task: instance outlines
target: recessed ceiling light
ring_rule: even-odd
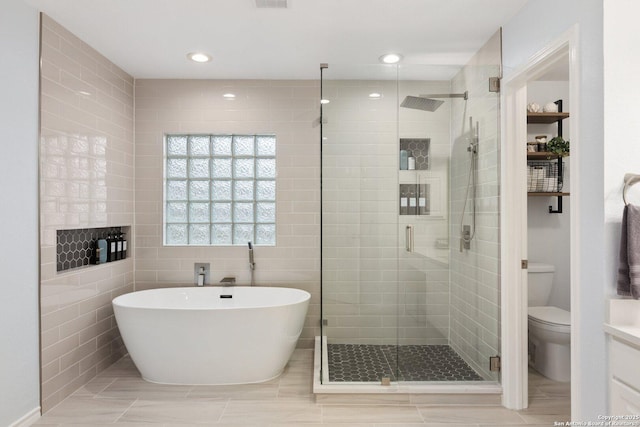
[[[383,55],[378,59],[382,62],[388,64],[393,64],[397,63],[402,59],[402,55],[393,53]]]
[[[223,94],[223,96],[225,99],[235,99],[236,95],[232,93],[227,93]]]
[[[322,104],[327,104],[331,101],[327,99],[321,99],[320,102]]]
[[[207,62],[211,60],[211,57],[207,54],[200,52],[193,52],[188,54],[187,53],[187,58],[195,62],[202,63],[203,63]]]
[[[382,97],[382,94],[375,92],[374,93],[370,93],[368,96],[373,99],[378,99]]]

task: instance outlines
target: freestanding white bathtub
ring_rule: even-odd
[[[303,326],[311,294],[303,290],[273,287],[233,287],[172,288],[158,289],[135,292],[119,296],[112,301],[118,326],[125,344],[133,361],[145,380],[156,383],[177,384],[202,384],[219,385],[263,382],[278,376],[284,368],[294,350]]]

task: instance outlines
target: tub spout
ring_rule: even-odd
[[[224,286],[228,286],[235,285],[236,281],[236,278],[234,277],[225,277],[219,282]]]

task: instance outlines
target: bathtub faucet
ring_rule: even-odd
[[[230,286],[235,285],[236,281],[236,278],[234,277],[225,277],[219,282],[223,285],[221,286]]]
[[[255,266],[252,242],[248,242],[249,254],[249,265],[251,276],[251,286],[255,286],[255,279],[254,274]]]

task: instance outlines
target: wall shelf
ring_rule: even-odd
[[[527,192],[528,196],[534,196],[534,197],[538,196],[543,197],[543,196],[548,197],[553,197],[557,196],[561,197],[564,196],[568,196],[571,194],[567,192]]]
[[[554,102],[558,107],[558,112],[552,113],[527,113],[527,124],[557,124],[557,136],[563,137],[563,129],[562,125],[563,120],[569,118],[570,114],[567,112],[563,112],[563,100],[558,100]],[[561,189],[562,185],[563,175],[562,171],[563,165],[562,157],[552,153],[546,152],[527,152],[527,159],[531,160],[546,161],[557,160],[557,175],[558,184],[557,189]],[[541,197],[557,197],[557,210],[549,205],[549,213],[562,213],[562,197],[569,196],[569,193],[561,192],[528,192],[528,196]]]
[[[549,152],[527,152],[527,159],[530,160],[547,160],[556,159],[559,157],[557,154]]]
[[[559,122],[567,118],[570,116],[568,112],[559,112],[555,113],[527,113],[527,124],[551,124]]]

